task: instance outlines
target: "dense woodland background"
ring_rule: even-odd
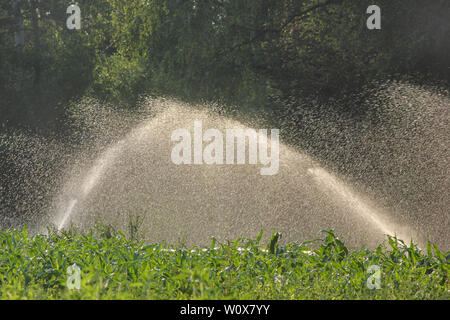
[[[372,84],[374,80],[403,79],[420,83],[436,83],[447,86],[450,81],[450,2],[446,0],[375,1],[382,11],[382,30],[368,30],[366,8],[374,1],[330,0],[212,0],[208,1],[190,0],[83,0],[75,2],[81,9],[81,30],[68,30],[66,8],[73,2],[58,0],[0,0],[0,121],[2,128],[25,127],[44,132],[62,128],[67,108],[83,96],[90,96],[124,108],[134,108],[140,95],[173,96],[190,101],[209,100],[238,105],[241,109],[286,108],[280,101],[293,101],[312,96],[322,100],[350,95]],[[15,47],[14,36],[22,17],[24,22],[24,47]],[[354,104],[343,108],[343,112],[356,112]]]
[[[70,168],[80,149],[84,155],[97,152],[87,128],[94,126],[101,128],[102,146],[108,145],[109,132],[96,120],[84,121],[79,128],[73,120],[78,111],[82,119],[90,117],[79,106],[86,106],[100,113],[121,109],[121,114],[136,115],[145,97],[172,97],[189,102],[218,102],[235,116],[280,129],[282,141],[297,146],[323,164],[359,184],[361,193],[376,194],[377,202],[415,219],[413,225],[429,225],[427,232],[438,235],[448,231],[448,197],[450,53],[450,0],[204,0],[82,0],[75,2],[81,9],[81,30],[69,30],[66,25],[68,6],[73,2],[60,0],[0,0],[0,225],[13,226],[35,220],[36,212],[47,212],[46,208],[63,183],[64,170]],[[374,3],[381,8],[381,30],[368,30],[366,9]],[[127,125],[125,117],[110,117],[118,121],[114,128]],[[17,45],[17,37],[23,31],[23,46]]]

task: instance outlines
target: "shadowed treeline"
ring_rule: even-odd
[[[374,79],[412,77],[417,82],[442,81],[448,85],[450,70],[449,54],[450,3],[444,0],[376,1],[382,12],[382,30],[368,30],[366,26],[367,8],[373,2],[342,0],[277,0],[243,1],[239,0],[189,1],[167,0],[137,1],[114,0],[78,1],[81,11],[81,30],[67,30],[66,23],[68,2],[60,0],[42,1],[0,0],[0,100],[1,122],[3,126],[28,126],[45,131],[63,125],[69,101],[87,94],[129,108],[135,104],[139,94],[173,95],[190,100],[211,100],[237,104],[244,108],[272,107],[272,98],[295,99],[310,95],[323,99],[359,91],[361,87]],[[23,19],[24,46],[15,46],[15,37],[19,31]]]
[[[0,162],[1,226],[12,226],[34,221],[53,212],[54,199],[70,181],[69,176],[83,177],[83,170],[108,148],[122,139],[151,112],[168,104],[154,104],[149,107],[147,97],[171,96],[190,103],[203,102],[210,110],[220,103],[222,112],[244,124],[281,128],[281,137],[287,148],[294,148],[348,181],[359,192],[366,195],[385,211],[394,213],[400,224],[404,223],[448,248],[449,133],[450,29],[450,2],[445,0],[376,1],[381,10],[381,30],[368,30],[366,25],[368,1],[336,0],[247,0],[180,1],[176,0],[127,1],[123,0],[78,1],[81,11],[81,30],[68,30],[66,9],[70,2],[58,0],[0,0]],[[345,188],[336,188],[330,176],[322,175],[333,194],[354,194]],[[311,168],[305,165],[291,171],[296,178]],[[282,191],[283,181],[277,183],[271,194]],[[122,168],[116,172],[126,176],[127,170]],[[288,191],[297,190],[293,181]],[[129,168],[140,168],[133,161]],[[291,196],[291,205],[299,200]],[[171,180],[172,174],[160,178]]]

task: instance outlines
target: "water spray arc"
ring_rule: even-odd
[[[268,234],[275,228],[288,236],[288,240],[305,240],[316,235],[312,230],[335,229],[355,244],[369,242],[376,243],[387,234],[397,234],[399,238],[408,239],[407,235],[400,234],[398,227],[386,219],[369,203],[338,178],[319,165],[305,154],[280,143],[280,173],[272,176],[260,176],[251,165],[224,166],[218,165],[195,165],[177,166],[170,161],[171,150],[170,137],[173,130],[192,126],[195,121],[201,119],[209,128],[249,128],[236,121],[173,103],[166,110],[149,120],[144,121],[119,142],[114,143],[98,156],[90,168],[68,181],[68,185],[79,185],[63,193],[55,218],[58,229],[64,229],[70,221],[90,225],[93,215],[100,212],[107,218],[111,216],[122,218],[127,211],[133,210],[146,216],[149,220],[145,228],[152,241],[163,241],[174,242],[183,237],[189,243],[206,243],[212,235],[224,240],[256,233],[263,229]]]
[[[331,174],[324,169],[318,167],[308,169],[308,173],[310,173],[319,184],[333,192],[336,196],[341,198],[345,202],[349,209],[351,211],[369,221],[373,227],[378,229],[384,234],[392,236],[396,235],[398,239],[405,241],[409,240],[407,236],[399,232],[399,229],[381,217],[379,212],[366,200],[361,199],[359,196],[346,185],[336,177]]]
[[[62,217],[60,221],[57,225],[58,231],[64,228],[72,214],[72,212],[76,206],[79,201],[81,201],[88,196],[91,191],[95,186],[102,175],[108,167],[112,165],[115,157],[120,151],[122,147],[124,142],[122,141],[112,147],[111,147],[106,151],[98,158],[93,166],[89,171],[83,180],[81,187],[81,191],[78,198],[74,198],[69,201],[67,207],[63,208]]]

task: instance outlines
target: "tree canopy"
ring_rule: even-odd
[[[94,1],[82,0],[75,2],[81,9],[81,30],[69,30],[66,26],[66,9],[72,2],[59,0],[0,0],[0,87],[2,123],[46,124],[63,115],[68,102],[85,95],[93,96],[124,107],[133,107],[140,94],[171,95],[190,100],[207,99],[242,105],[262,106],[270,103],[270,97],[276,96],[287,97],[316,96],[324,99],[356,91],[374,79],[413,76],[419,81],[433,79],[450,83],[450,24],[449,20],[450,2],[445,0],[376,1],[382,12],[382,30],[368,30],[366,26],[368,1],[334,0],[206,0],[102,0]],[[16,46],[14,38],[20,28],[20,19],[23,19],[24,47]]]

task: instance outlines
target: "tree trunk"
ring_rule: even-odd
[[[16,90],[21,97],[20,91],[22,91],[23,73],[23,58],[24,36],[24,21],[21,12],[20,4],[20,0],[12,0],[12,5],[14,12],[14,21],[15,25],[14,40],[14,45],[16,49],[17,55],[16,54],[17,59],[16,80],[17,81],[16,86]]]
[[[39,98],[40,92],[40,78],[41,80],[40,53],[41,49],[40,42],[40,35],[38,21],[38,0],[30,0],[31,10],[31,19],[33,34],[34,50],[34,54],[33,65],[35,74],[33,86]]]

